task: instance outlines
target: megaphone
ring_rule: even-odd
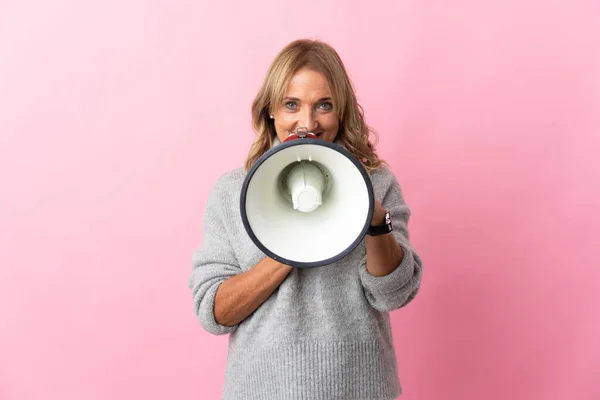
[[[244,227],[252,241],[268,256],[284,264],[298,268],[317,267],[330,264],[346,256],[361,242],[369,227],[374,211],[374,194],[371,180],[362,164],[352,153],[340,145],[317,138],[305,128],[299,128],[283,142],[264,153],[249,169],[242,186],[240,202],[240,209]]]

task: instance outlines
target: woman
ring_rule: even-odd
[[[422,271],[421,260],[410,243],[407,228],[410,211],[403,199],[399,184],[377,155],[369,138],[369,132],[343,64],[335,50],[320,41],[298,40],[289,44],[275,58],[252,105],[253,126],[258,136],[249,153],[245,166],[223,174],[211,190],[205,211],[202,246],[194,253],[193,270],[189,282],[200,323],[210,334],[230,334],[223,399],[345,399],[395,399],[401,394],[388,312],[407,305],[419,291]],[[361,160],[372,180],[376,202],[372,223],[384,234],[370,234],[347,256],[332,264],[315,268],[292,268],[267,257],[254,245],[244,229],[239,210],[240,191],[246,173],[253,163],[266,151],[282,142],[299,127],[305,127],[320,139],[340,144]],[[393,219],[393,225],[386,224],[386,217]]]

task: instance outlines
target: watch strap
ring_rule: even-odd
[[[385,212],[385,223],[380,225],[370,226],[369,227],[366,233],[371,236],[376,236],[391,233],[393,229],[390,213],[387,209]]]

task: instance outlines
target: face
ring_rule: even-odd
[[[291,78],[281,104],[277,104],[272,110],[276,132],[278,137],[282,142],[299,127],[306,127],[308,131],[316,134],[318,139],[334,142],[339,128],[339,120],[333,109],[333,101],[329,86],[325,77],[321,73],[305,68],[298,70]]]

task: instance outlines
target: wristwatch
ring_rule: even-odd
[[[368,230],[367,230],[366,234],[372,236],[376,236],[391,233],[393,229],[392,220],[390,214],[390,213],[387,209],[385,212],[385,223],[380,225],[373,226],[373,225],[369,226]]]

